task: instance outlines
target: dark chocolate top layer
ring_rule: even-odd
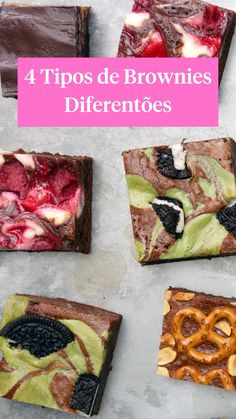
[[[89,56],[88,16],[90,8],[82,7],[33,6],[29,5],[5,4],[3,3],[0,8],[0,65],[3,95],[13,97],[17,96],[17,57],[66,57]]]

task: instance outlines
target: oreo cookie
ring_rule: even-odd
[[[163,176],[168,177],[172,179],[179,179],[179,180],[191,178],[191,173],[185,164],[185,169],[181,170],[176,169],[174,159],[174,158],[171,147],[166,149],[161,149],[157,151],[157,166],[158,170]]]
[[[226,230],[235,238],[236,238],[236,200],[216,214],[216,216],[219,221],[221,225],[223,225]]]
[[[169,235],[176,239],[182,238],[184,227],[184,216],[183,205],[179,200],[165,197],[157,197],[151,203],[154,210],[159,217]]]
[[[79,411],[87,415],[91,415],[92,413],[94,404],[98,389],[99,383],[100,381],[98,377],[92,374],[81,374],[75,384],[73,393],[71,398],[70,405],[71,408]]]
[[[0,332],[0,336],[2,336],[9,339],[10,346],[15,348],[26,349],[35,357],[40,358],[47,356],[64,348],[71,342],[74,340],[74,336],[68,327],[58,321],[48,317],[32,315],[26,315],[15,320],[7,324]]]

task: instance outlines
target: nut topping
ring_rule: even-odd
[[[163,366],[172,362],[176,359],[177,354],[171,347],[167,347],[160,350],[158,356],[158,366]]]
[[[167,377],[169,377],[169,372],[167,368],[158,366],[157,369],[157,374]]]
[[[176,343],[174,337],[169,333],[167,333],[161,337],[161,343],[166,346],[174,347]]]
[[[228,360],[227,365],[227,369],[230,375],[232,376],[236,376],[236,355],[231,355]]]
[[[166,315],[170,310],[170,306],[168,302],[168,301],[165,300],[164,304],[163,315]]]
[[[174,295],[174,299],[177,301],[188,301],[193,299],[195,295],[194,293],[186,292],[178,292]]]
[[[166,290],[164,296],[167,301],[169,301],[171,297],[172,293],[171,290]]]
[[[231,334],[231,327],[229,323],[227,321],[223,320],[221,321],[220,321],[215,324],[215,328],[216,328],[222,331],[225,335],[230,336]]]

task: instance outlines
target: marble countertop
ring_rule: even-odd
[[[17,128],[17,102],[12,99],[0,99],[0,124],[1,148],[13,150],[21,147],[26,150],[45,151],[92,156],[95,160],[93,214],[93,245],[91,255],[47,253],[40,254],[14,253],[0,253],[0,312],[3,308],[5,300],[10,293],[19,292],[45,295],[53,297],[62,297],[103,307],[124,314],[124,319],[115,353],[112,371],[109,378],[98,419],[209,419],[224,416],[228,419],[236,419],[236,394],[211,387],[197,385],[193,383],[170,380],[156,375],[156,360],[162,321],[163,293],[168,286],[178,286],[219,295],[236,296],[236,256],[207,260],[202,260],[141,267],[135,262],[130,218],[121,152],[125,149],[177,142],[183,138],[204,139],[226,136],[236,137],[235,99],[236,95],[236,36],[231,47],[230,55],[220,89],[220,128],[30,128]],[[115,56],[124,19],[131,6],[131,0],[87,0],[93,8],[91,23],[91,56]],[[0,419],[67,419],[68,415],[50,410],[0,399]],[[236,10],[236,0],[211,0],[217,4]],[[64,0],[61,4],[85,4],[82,0]],[[41,4],[49,4],[47,0],[42,0]],[[52,5],[59,2],[49,0]]]

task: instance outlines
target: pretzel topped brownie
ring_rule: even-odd
[[[165,293],[164,315],[162,333],[158,361],[157,373],[166,376],[176,379],[189,380],[202,384],[213,385],[228,390],[236,390],[236,299],[221,297],[194,292],[179,288],[169,288]]]

